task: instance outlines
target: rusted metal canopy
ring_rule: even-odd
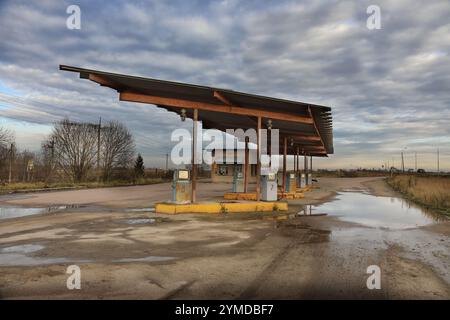
[[[333,141],[331,108],[324,106],[263,96],[239,92],[231,90],[134,76],[112,73],[69,66],[60,65],[60,70],[75,72],[79,73],[80,78],[88,79],[101,85],[114,89],[119,93],[119,100],[151,104],[178,113],[185,108],[187,117],[192,118],[194,109],[199,109],[199,118],[203,123],[203,127],[220,130],[256,128],[257,118],[261,116],[264,129],[270,119],[273,128],[279,129],[281,145],[284,137],[288,137],[288,153],[294,155],[298,146],[300,153],[315,156],[326,156],[333,153]]]

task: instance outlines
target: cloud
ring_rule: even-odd
[[[65,117],[86,121],[97,121],[99,117],[123,121],[135,134],[138,150],[160,166],[163,162],[171,131],[181,126],[189,128],[191,122],[181,123],[178,116],[155,107],[118,101],[116,92],[77,78],[74,74],[58,71],[58,64],[64,64],[171,80],[196,83],[332,106],[334,119],[335,155],[317,163],[326,167],[346,165],[363,166],[378,163],[397,154],[406,145],[424,154],[431,154],[439,144],[445,150],[449,148],[450,124],[450,5],[447,0],[435,0],[423,4],[412,0],[378,1],[381,10],[382,30],[367,30],[366,25],[368,1],[319,1],[299,3],[288,1],[265,2],[255,1],[158,1],[130,2],[108,1],[78,1],[82,14],[81,30],[68,30],[65,26],[67,2],[47,0],[33,3],[26,1],[2,1],[0,7],[0,82],[8,91],[0,95],[0,117],[44,125]],[[432,159],[426,165],[433,167]]]

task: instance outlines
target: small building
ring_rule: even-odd
[[[211,181],[214,182],[228,183],[232,183],[233,179],[233,174],[234,176],[236,169],[239,172],[243,172],[243,164],[221,164],[213,163],[211,173]],[[256,164],[249,165],[250,169],[249,177],[249,183],[256,183]]]
[[[240,149],[239,146],[233,150],[213,150],[212,152],[213,162],[211,166],[211,182],[233,183],[233,176],[238,172],[244,173],[244,165],[242,161],[238,161],[237,152]],[[251,163],[251,160],[254,156],[255,148],[254,150],[250,145],[249,150],[249,158],[250,162],[249,166],[248,183],[256,183],[257,169],[257,165]],[[228,158],[235,159],[231,162],[224,159],[228,156],[232,156]]]

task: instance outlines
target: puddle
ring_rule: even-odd
[[[39,214],[54,212],[69,209],[78,208],[78,205],[62,205],[60,206],[57,205],[43,208],[13,207],[15,206],[0,207],[0,220],[5,219],[15,218],[22,217]]]
[[[138,218],[136,219],[130,219],[124,220],[121,222],[128,224],[134,225],[135,224],[154,224],[156,221],[156,219],[150,218]]]
[[[32,266],[45,265],[65,263],[69,262],[66,258],[46,258],[30,257],[23,254],[17,253],[2,253],[0,256],[0,266]],[[79,262],[81,261],[76,261]]]
[[[33,256],[33,253],[43,250],[46,246],[35,244],[27,244],[23,245],[19,245],[1,248],[0,249],[0,266],[33,266],[57,264],[74,263],[91,263],[95,262],[94,260],[80,259],[71,259],[60,257],[45,257]],[[112,260],[112,262],[118,263],[137,262],[156,262],[167,261],[176,259],[175,257],[157,256],[146,256],[148,257],[136,258],[128,258]]]
[[[124,262],[122,263],[131,262],[154,262],[167,261],[177,259],[174,257],[154,256],[146,256],[148,257],[138,258],[127,258],[115,260],[112,261],[118,263]]]
[[[366,193],[356,192],[343,192],[338,194],[336,200],[312,207],[312,214],[317,213],[327,213],[333,216],[337,216],[342,220],[352,222],[371,227],[391,229],[403,229],[414,228],[434,223],[447,218],[431,213],[400,198],[390,197],[378,197]]]
[[[342,192],[355,192],[371,195],[369,190],[367,189],[355,187],[353,188],[351,188],[343,189]]]
[[[324,216],[329,215],[326,213],[319,212],[315,212],[313,213],[312,207],[314,206],[310,205],[305,205],[303,209],[296,214],[297,217],[306,216]]]
[[[294,219],[301,215],[301,212],[297,213],[282,214],[268,215],[264,215],[260,218],[263,220],[270,221],[282,221]]]
[[[24,245],[19,245],[2,248],[0,250],[0,266],[32,266],[45,265],[65,263],[84,263],[91,262],[88,260],[71,260],[64,258],[54,258],[42,257],[28,256],[27,254],[36,252],[41,250],[45,248],[44,246],[35,244],[28,244]]]
[[[155,210],[156,209],[151,207],[149,208],[141,208],[127,209],[126,212],[154,212]]]
[[[32,215],[39,214],[47,212],[47,208],[31,208],[11,207],[0,207],[0,219],[5,219],[14,218]]]
[[[43,249],[45,247],[41,245],[31,244],[27,244],[25,245],[18,245],[4,248],[0,249],[0,253],[30,253],[38,251]]]

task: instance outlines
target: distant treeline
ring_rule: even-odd
[[[378,176],[385,176],[389,174],[390,173],[384,170],[368,169],[346,170],[339,169],[337,170],[333,170],[319,169],[315,174],[316,176],[321,177],[355,177]]]
[[[0,127],[0,182],[4,184],[10,182],[44,182],[48,183],[59,182],[71,182],[76,183],[94,181],[101,181],[105,182],[115,180],[133,181],[143,178],[146,174],[141,156],[135,154],[135,145],[133,137],[129,130],[122,123],[115,121],[108,122],[103,125],[80,122],[72,122],[68,118],[54,124],[52,131],[46,140],[42,142],[39,152],[32,152],[25,150],[17,150],[14,141],[14,134],[10,131]],[[156,172],[155,176],[161,177],[165,174]]]

